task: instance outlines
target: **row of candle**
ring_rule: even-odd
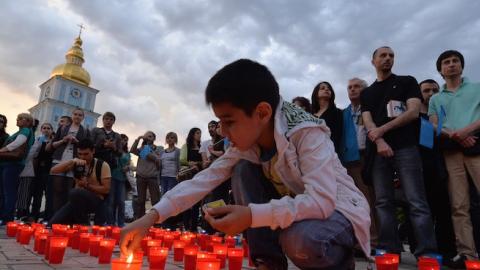
[[[375,257],[376,269],[379,270],[398,270],[399,262],[399,254],[391,254],[385,253]],[[430,257],[426,256],[419,257],[417,266],[419,270],[441,270],[441,255],[435,255]],[[467,270],[480,270],[480,261],[466,261],[465,264]]]
[[[134,259],[128,263],[126,258],[111,259],[114,246],[118,243],[121,228],[94,226],[90,227],[77,225],[70,227],[65,225],[53,224],[51,232],[41,224],[24,225],[10,221],[7,225],[7,235],[11,237],[17,237],[17,241],[22,244],[28,245],[33,234],[34,237],[34,250],[45,257],[51,264],[62,263],[66,247],[78,250],[83,253],[88,253],[92,256],[98,257],[98,263],[112,263],[112,269],[136,269],[142,265],[144,252],[146,253],[151,269],[164,269],[169,250],[173,249],[175,263],[184,261],[186,270],[205,269],[210,270],[224,268],[228,257],[228,270],[242,269],[243,257],[248,257],[248,246],[243,239],[243,248],[235,248],[236,240],[232,237],[226,236],[225,238],[203,234],[195,234],[190,232],[182,233],[178,231],[172,232],[161,229],[151,228],[147,237],[142,240],[142,252],[137,252]]]

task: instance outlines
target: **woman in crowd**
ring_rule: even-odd
[[[72,123],[69,125],[59,126],[54,139],[47,145],[47,151],[53,151],[52,160],[52,167],[61,162],[64,161],[73,159],[76,155],[77,150],[76,145],[79,141],[90,137],[88,129],[87,129],[81,124],[84,118],[84,110],[77,108],[72,111]],[[69,191],[73,188],[74,183],[73,172],[67,172],[69,173],[52,174],[50,179],[51,183],[46,187],[52,189],[52,215],[57,211],[65,204],[67,203]]]
[[[33,188],[33,184],[35,177],[34,160],[38,154],[41,145],[40,138],[42,137],[37,137],[34,141],[33,145],[31,146],[26,158],[24,167],[22,171],[19,176],[19,185],[17,194],[16,211],[16,215],[19,220],[25,221],[29,218],[30,212],[30,208],[31,196]],[[33,135],[37,128],[39,121],[35,118],[32,128]]]
[[[112,213],[113,217],[113,221],[117,226],[122,227],[125,225],[125,210],[126,188],[126,173],[129,169],[130,162],[131,156],[128,150],[128,138],[125,134],[121,134],[121,151],[122,153],[118,160],[118,166],[112,170],[112,176],[111,187],[109,197],[109,208]],[[114,223],[109,225],[115,225]]]
[[[161,157],[160,183],[162,191],[162,195],[174,187],[177,183],[176,176],[178,172],[180,167],[180,163],[179,159],[180,155],[180,149],[175,146],[177,144],[178,140],[177,134],[173,132],[169,132],[166,136],[166,143],[168,147],[162,152]],[[178,217],[174,217],[167,219],[164,223],[167,228],[174,230],[178,221]]]
[[[343,115],[341,110],[336,107],[335,102],[335,93],[330,83],[325,81],[317,84],[314,89],[311,96],[312,110],[313,115],[317,117],[325,120],[326,124],[330,129],[331,133],[331,139],[334,144],[336,152],[338,153],[339,147],[341,142],[341,138],[343,130]]]
[[[141,217],[145,214],[145,206],[147,190],[148,188],[151,198],[151,204],[154,205],[160,200],[160,191],[158,181],[160,162],[160,157],[164,147],[154,145],[154,142],[157,136],[151,131],[147,131],[143,136],[139,136],[134,142],[129,152],[138,156],[136,175],[137,182],[138,202],[138,208],[135,214],[135,218],[137,219]],[[143,140],[141,147],[137,148],[140,140]]]
[[[42,200],[44,193],[46,199],[43,220],[47,220],[51,217],[52,213],[52,195],[47,193],[47,185],[49,180],[50,170],[52,163],[52,152],[46,151],[46,147],[49,142],[54,139],[55,134],[53,131],[53,126],[47,122],[41,125],[41,134],[43,134],[39,137],[41,143],[36,160],[35,172],[36,176],[33,187],[33,191],[31,197],[33,197],[33,200],[31,208],[31,216],[36,222],[40,217],[40,211]]]
[[[7,123],[7,119],[5,115],[0,114],[0,147],[2,147],[3,146],[5,141],[9,136],[9,135],[6,131]]]
[[[189,175],[190,180],[197,172],[201,170],[202,162],[202,157],[200,153],[199,154],[201,139],[201,129],[194,127],[189,132],[186,140],[186,144],[182,146],[180,154],[180,164],[183,166],[188,166]],[[198,203],[190,209],[183,212],[183,221],[185,229],[191,231],[196,232],[198,225],[199,210],[200,204]]]
[[[4,144],[5,146],[0,148],[0,182],[3,186],[2,193],[0,196],[3,200],[2,208],[0,212],[2,222],[3,224],[14,219],[14,214],[19,182],[19,176],[25,165],[27,154],[34,141],[34,135],[31,128],[33,124],[33,119],[31,115],[27,113],[22,113],[17,116],[17,125],[20,130],[7,138]],[[7,157],[8,155],[18,151],[19,154],[13,159]]]
[[[292,104],[293,103],[307,112],[311,113],[311,106],[310,102],[307,98],[299,96],[297,96],[292,100]]]

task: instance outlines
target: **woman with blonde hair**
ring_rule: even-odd
[[[25,165],[25,161],[30,148],[33,144],[34,140],[34,135],[32,130],[33,118],[29,113],[22,113],[17,116],[16,123],[19,128],[18,131],[7,138],[2,148],[0,148],[0,182],[3,187],[1,197],[3,200],[2,208],[0,212],[1,217],[0,218],[4,224],[14,219],[15,204],[16,204],[19,181],[19,176]],[[14,157],[11,156],[12,152],[16,152],[20,153]]]

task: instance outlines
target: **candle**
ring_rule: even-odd
[[[49,260],[49,259],[50,251],[49,253],[50,247],[50,239],[54,236],[52,235],[48,235],[45,243],[44,254],[44,256],[45,260]]]
[[[135,251],[133,255],[133,258],[134,260],[143,261],[144,252],[140,250],[136,251]]]
[[[243,261],[243,254],[244,252],[242,248],[229,248],[227,253],[228,257],[228,269],[231,270],[241,270]]]
[[[114,270],[140,270],[142,265],[142,262],[134,259],[130,259],[132,258],[132,254],[129,258],[121,258],[113,259],[111,263],[111,269]]]
[[[79,247],[79,251],[82,253],[88,253],[89,248],[89,244],[90,238],[92,235],[91,233],[82,233],[80,234]]]
[[[116,240],[114,239],[102,239],[99,243],[98,262],[100,264],[106,264],[110,263],[112,255]]]
[[[429,262],[423,261],[425,262],[419,262],[418,265],[418,269],[421,270],[439,270],[440,268],[440,267],[437,261],[433,262]]]
[[[78,230],[74,232],[72,236],[69,240],[69,246],[73,249],[79,249],[80,237],[81,232]]]
[[[53,234],[56,236],[66,236],[66,233],[68,229],[68,227],[64,225],[60,224],[53,224],[52,227]]]
[[[89,231],[89,227],[87,226],[80,226],[79,228],[79,232],[82,233],[88,233]]]
[[[106,236],[107,234],[107,228],[105,227],[100,227],[98,230],[98,235],[100,235],[106,237],[108,236]]]
[[[193,246],[188,246],[184,247],[184,266],[185,270],[195,270],[196,264],[197,255],[199,247],[195,245],[191,245]]]
[[[234,248],[235,246],[235,239],[231,236],[225,236],[225,243],[228,247],[229,248]]]
[[[104,237],[108,238],[112,238],[112,234],[113,228],[112,226],[107,226],[105,227],[106,229],[106,236]]]
[[[39,242],[37,250],[37,253],[41,255],[44,254],[45,254],[45,249],[48,236],[48,234],[42,234],[40,235],[39,236]]]
[[[38,252],[38,245],[39,247],[40,240],[39,236],[43,234],[48,234],[48,230],[42,229],[37,229],[34,233],[34,251]]]
[[[196,266],[196,270],[218,270],[220,269],[220,265],[221,263],[219,259],[205,258],[198,258],[197,261]]]
[[[244,251],[244,256],[245,258],[249,257],[249,251],[248,244],[245,238],[242,238],[242,247]]]
[[[151,237],[147,236],[148,237],[144,237],[141,242],[141,246],[142,250],[146,253],[148,251],[147,242],[152,239]]]
[[[382,255],[384,256],[376,256],[375,259],[377,270],[398,270],[398,259],[395,263],[395,258],[388,256]]]
[[[161,247],[162,243],[162,242],[163,241],[159,240],[152,239],[147,241],[147,248],[145,252],[147,255],[148,257],[151,247]]]
[[[98,257],[100,241],[103,239],[103,236],[97,235],[91,235],[89,239],[89,250],[90,256],[97,257]]]
[[[17,235],[17,231],[19,226],[16,222],[8,222],[7,225],[7,236],[10,237],[15,237]]]
[[[68,238],[68,242],[67,246],[70,247],[72,247],[72,244],[74,236],[77,232],[77,230],[75,229],[69,229],[66,231],[66,235]]]
[[[190,244],[192,239],[190,235],[188,235],[184,234],[186,235],[181,235],[180,238],[180,240],[184,242],[186,244],[184,245],[188,245]]]
[[[200,234],[199,237],[199,243],[202,250],[206,250],[207,249],[207,245],[210,238],[210,236],[205,234]]]
[[[170,250],[172,246],[174,239],[174,235],[168,234],[166,235],[164,235],[163,239],[164,243],[164,247],[166,247]]]
[[[24,227],[20,228],[19,239],[19,243],[24,245],[28,245],[32,236],[34,232],[34,229],[29,226],[22,226]]]
[[[121,228],[117,227],[116,227],[112,229],[112,233],[111,238],[116,240],[116,245],[120,244],[119,243],[121,231]]]
[[[184,253],[184,247],[186,246],[185,242],[184,242],[180,240],[176,240],[173,242],[174,256],[174,260],[175,262],[179,262],[183,261]]]
[[[58,264],[62,263],[66,247],[67,247],[68,238],[67,237],[63,237],[53,236],[55,237],[51,237],[49,247],[49,263],[52,264]]]
[[[480,268],[480,261],[474,260],[476,261],[472,260],[467,260],[465,261],[466,269],[469,270],[479,270]]]
[[[168,254],[168,248],[164,247],[152,247],[151,251],[150,249],[149,260],[149,265],[150,269],[158,270],[162,270],[164,269]]]
[[[98,231],[100,227],[101,226],[95,225],[91,227],[92,229],[92,233],[93,235],[97,235],[98,233]]]
[[[220,268],[224,268],[227,254],[227,249],[228,249],[227,245],[220,244],[216,244],[214,245],[213,246],[213,253],[216,254],[217,257],[220,261]]]

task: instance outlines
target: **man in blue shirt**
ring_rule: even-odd
[[[478,259],[474,241],[470,213],[470,208],[468,174],[473,181],[478,194],[480,190],[480,148],[478,134],[480,130],[480,83],[470,83],[467,79],[462,77],[464,65],[464,57],[459,51],[447,50],[440,55],[436,63],[437,69],[446,82],[441,91],[432,97],[429,106],[428,114],[431,122],[435,125],[440,126],[443,139],[443,152],[449,176],[449,191],[450,195],[453,221],[458,255],[451,262],[453,267],[462,266],[465,259]]]

